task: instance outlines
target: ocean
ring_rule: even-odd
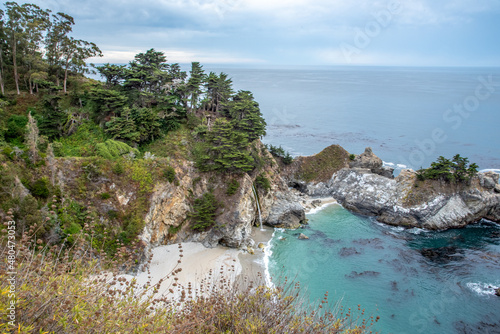
[[[368,145],[388,165],[401,169],[426,167],[439,156],[450,158],[456,154],[467,157],[483,170],[500,171],[500,137],[497,130],[500,119],[500,68],[421,68],[353,67],[294,69],[241,69],[204,66],[206,70],[229,73],[236,89],[251,90],[268,124],[264,142],[283,147],[294,155],[312,155],[332,144],[339,144],[351,153],[360,154]],[[386,226],[371,218],[355,215],[338,205],[332,205],[307,215],[310,224],[300,231],[276,230],[266,250],[265,264],[273,282],[277,283],[285,276],[299,281],[311,303],[321,298],[327,290],[331,306],[339,300],[345,308],[366,309],[363,317],[380,316],[380,321],[371,329],[384,333],[500,333],[500,297],[494,296],[494,289],[500,287],[500,225],[485,220],[465,228],[439,232]],[[297,235],[301,232],[309,236],[310,240],[298,240]]]
[[[212,68],[205,66],[206,71],[225,72],[232,78],[235,90],[248,90],[252,92],[267,122],[267,134],[262,141],[275,145],[280,145],[294,155],[312,155],[332,144],[339,144],[351,153],[361,154],[368,145],[386,163],[398,169],[427,167],[440,156],[450,158],[458,153],[477,163],[481,169],[500,169],[500,137],[497,129],[500,123],[500,68],[410,68],[388,67],[338,67],[319,69],[256,69]]]

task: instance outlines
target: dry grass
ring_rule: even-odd
[[[153,285],[149,282],[140,287],[135,280],[127,280],[121,274],[133,269],[122,264],[135,262],[140,254],[139,248],[126,249],[121,247],[115,260],[109,260],[100,249],[92,249],[84,234],[92,234],[91,228],[87,225],[71,247],[45,245],[41,240],[35,240],[36,226],[24,233],[17,241],[16,303],[17,307],[16,327],[12,328],[2,319],[0,326],[1,332],[24,333],[334,333],[365,333],[378,319],[363,320],[364,311],[358,308],[357,317],[350,309],[346,311],[334,306],[330,308],[327,294],[318,306],[311,310],[299,296],[300,286],[296,283],[289,283],[273,290],[258,283],[243,279],[236,282],[226,279],[225,269],[221,268],[220,275],[213,274],[196,289],[190,286],[184,287],[177,284],[176,276],[181,270],[181,256],[176,268],[165,277],[173,282],[165,295],[159,295],[158,290],[164,279]],[[0,304],[3,310],[7,308],[9,287],[8,280],[6,234],[4,229],[2,240],[0,271]],[[147,270],[151,259],[145,265]]]

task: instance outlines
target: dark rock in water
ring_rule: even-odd
[[[326,245],[332,245],[337,244],[342,242],[342,240],[340,239],[333,239],[327,238],[321,241]]]
[[[463,255],[458,253],[458,248],[451,246],[446,247],[434,248],[425,248],[420,250],[420,253],[426,258],[432,261],[445,263],[453,260],[457,260],[457,257],[463,258]]]
[[[298,239],[302,240],[306,240],[310,238],[309,237],[302,233],[300,233],[300,236],[299,234]]]
[[[380,275],[380,272],[370,271],[366,271],[360,272],[352,271],[351,274],[345,276],[350,278],[369,277],[376,277]]]
[[[380,249],[384,249],[384,247],[380,245],[384,242],[379,238],[373,238],[371,239],[362,239],[354,240],[353,243],[365,246],[368,245],[374,247],[372,248]]]
[[[397,285],[398,284],[397,281],[391,281],[391,289],[394,291],[399,291],[399,289]]]
[[[497,288],[495,292],[495,295],[500,297],[500,288]]]
[[[454,324],[456,329],[457,333],[464,334],[500,334],[500,323],[492,323],[484,321],[479,322],[474,324],[469,324],[463,321],[459,321]]]
[[[353,247],[344,247],[339,251],[339,255],[345,257],[345,256],[358,255],[362,253],[360,252]]]

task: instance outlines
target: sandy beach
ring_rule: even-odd
[[[197,289],[203,279],[208,279],[211,270],[215,277],[219,276],[222,270],[224,276],[232,281],[246,278],[256,282],[261,281],[269,285],[271,283],[269,275],[265,268],[265,255],[272,237],[274,229],[266,225],[262,230],[258,227],[253,227],[252,236],[255,244],[253,248],[246,251],[219,246],[215,248],[205,248],[202,244],[193,242],[181,243],[182,248],[177,244],[155,247],[152,251],[153,257],[148,271],[139,273],[135,276],[125,275],[127,279],[135,278],[141,286],[149,280],[153,285],[164,279],[157,294],[161,295],[172,288],[174,283],[177,283],[177,290],[183,287],[187,288],[190,282],[193,289]],[[310,214],[327,206],[338,203],[332,198],[304,198],[302,204],[306,210],[306,214]],[[175,275],[177,281],[173,277],[167,278],[172,272],[179,268],[183,270]]]

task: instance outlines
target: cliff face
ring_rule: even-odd
[[[177,184],[162,184],[157,186],[150,201],[150,208],[145,220],[145,227],[141,239],[152,246],[187,241],[194,241],[203,243],[207,247],[214,247],[219,244],[236,248],[254,245],[251,236],[252,226],[260,225],[256,197],[253,189],[254,181],[258,175],[264,175],[270,182],[271,189],[267,190],[256,187],[263,223],[272,226],[291,228],[297,228],[305,219],[304,209],[278,173],[278,165],[270,154],[264,157],[270,163],[263,167],[259,173],[231,176],[214,173],[200,173],[193,166],[191,162],[185,161],[176,166],[176,172]],[[215,226],[206,231],[198,232],[193,230],[187,217],[192,207],[193,198],[198,197],[211,189],[218,200],[223,204],[217,213]],[[239,182],[239,187],[234,195],[227,195],[227,184],[234,179]]]
[[[436,181],[418,182],[414,170],[403,170],[396,179],[391,179],[375,174],[368,170],[355,168],[353,169],[343,169],[333,177],[330,183],[331,195],[335,198],[345,207],[350,210],[364,215],[375,216],[378,221],[393,225],[434,229],[443,229],[461,227],[484,218],[495,221],[500,221],[500,196],[498,187],[485,187],[484,184],[498,184],[498,174],[492,173],[481,173],[473,179],[470,185],[464,186],[443,185]]]
[[[393,170],[383,166],[382,160],[375,155],[369,147],[364,153],[355,157],[349,164],[349,168],[339,169],[327,182],[308,182],[293,180],[292,185],[300,184],[298,189],[311,196],[332,196],[347,209],[356,213],[375,217],[378,221],[392,225],[433,229],[443,229],[461,227],[484,218],[494,221],[500,221],[500,194],[499,175],[495,173],[480,173],[474,177],[469,185],[459,184],[459,185],[430,180],[418,181],[416,174],[413,170],[403,170],[398,177],[393,178]]]

